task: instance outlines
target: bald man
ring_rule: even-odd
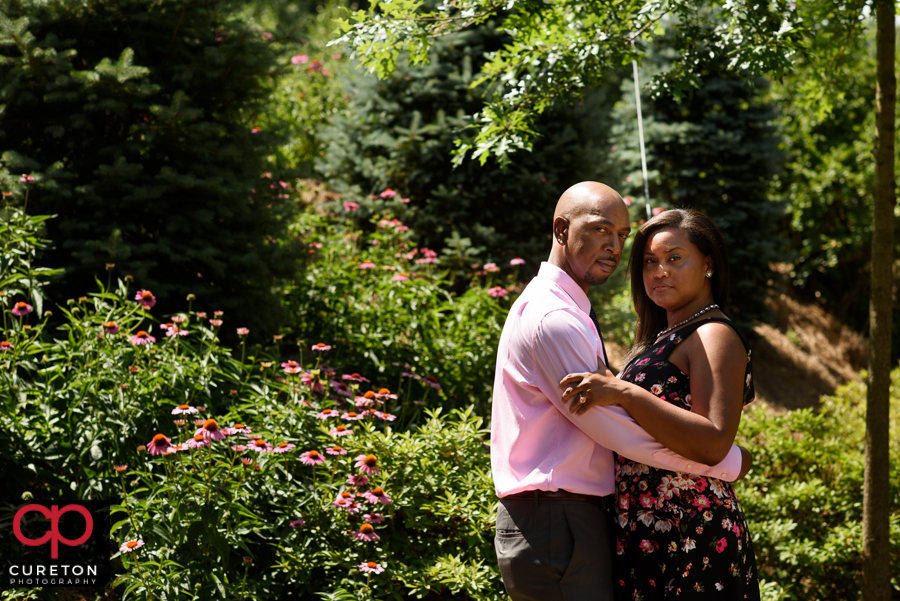
[[[613,452],[654,467],[735,481],[741,470],[741,452],[735,445],[722,464],[711,467],[671,452],[642,429],[620,406],[594,407],[577,418],[563,405],[559,383],[566,375],[606,369],[606,358],[597,324],[587,296],[590,286],[603,284],[618,266],[625,241],[630,232],[629,213],[620,196],[612,188],[597,182],[582,182],[566,190],[558,201],[553,220],[553,246],[548,259],[511,308],[499,343],[493,396],[491,446],[492,473],[499,500],[495,544],[503,583],[513,601],[562,601],[613,600],[613,579],[607,508],[613,501],[615,478]]]

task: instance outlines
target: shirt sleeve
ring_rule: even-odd
[[[562,401],[562,390],[558,387],[560,380],[570,373],[594,372],[598,367],[598,359],[593,330],[570,309],[557,309],[545,315],[535,330],[532,347],[536,385],[566,418],[597,443],[625,457],[658,468],[733,481],[739,476],[742,460],[740,450],[735,444],[721,463],[711,466],[687,459],[663,446],[640,426],[625,409],[617,405],[593,408],[580,416],[573,415]]]

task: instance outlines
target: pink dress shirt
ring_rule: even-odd
[[[689,460],[667,449],[653,438],[620,406],[596,407],[579,416],[573,416],[562,402],[559,381],[569,373],[597,371],[599,358],[603,359],[599,335],[589,317],[590,303],[585,293],[571,277],[558,267],[544,262],[537,276],[528,285],[509,312],[499,343],[493,397],[491,433],[491,462],[495,488],[499,497],[534,489],[549,491],[565,490],[573,493],[604,496],[614,492],[615,482],[613,452],[654,467],[733,481],[738,476],[741,465],[741,451],[734,445],[723,463],[712,467]]]

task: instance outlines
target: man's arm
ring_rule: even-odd
[[[651,436],[620,406],[599,407],[578,417],[572,415],[563,402],[559,383],[568,373],[595,371],[599,365],[592,332],[580,318],[569,310],[559,309],[547,314],[536,329],[532,343],[536,379],[535,383],[560,412],[576,426],[597,443],[633,460],[662,469],[681,471],[733,481],[739,477],[742,456],[739,447],[733,445],[724,461],[711,467],[701,463],[698,457],[686,458],[671,451]]]

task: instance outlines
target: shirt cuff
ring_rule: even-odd
[[[725,459],[715,466],[707,466],[701,463],[691,461],[664,451],[658,451],[653,454],[654,459],[676,471],[686,472],[697,475],[717,478],[729,482],[735,481],[739,475],[742,465],[742,455],[738,446],[732,445],[731,449]]]

